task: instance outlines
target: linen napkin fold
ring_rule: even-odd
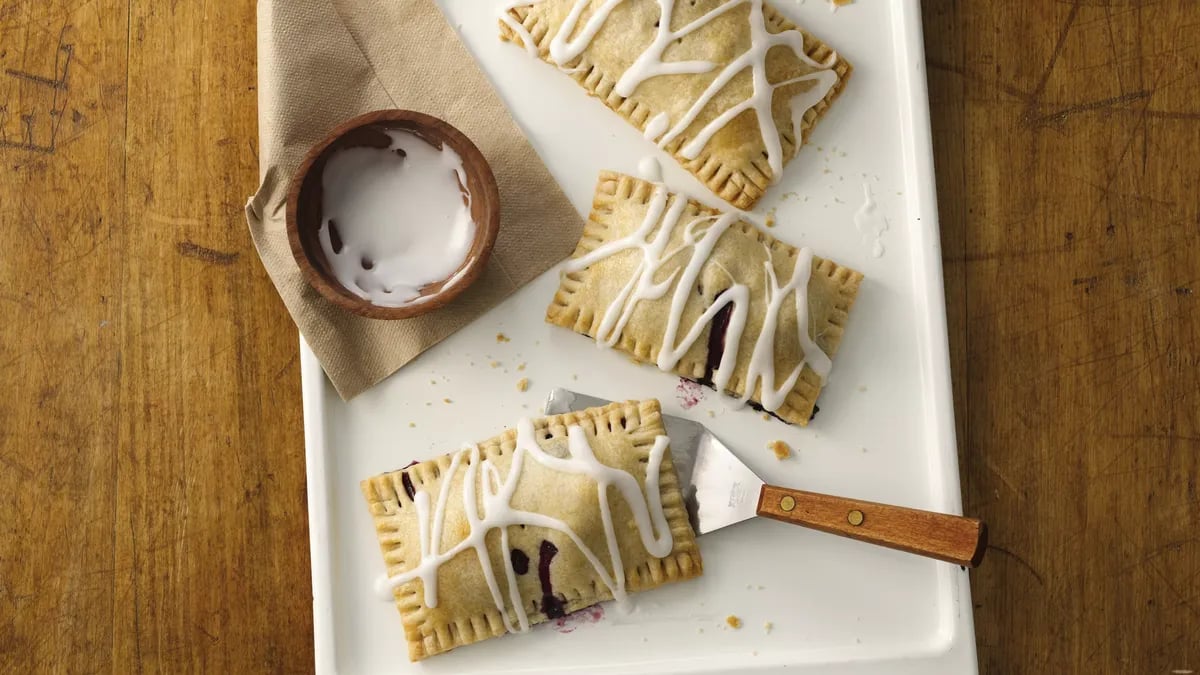
[[[374,385],[567,256],[579,238],[583,221],[518,128],[495,91],[432,0],[258,0],[258,59],[261,186],[245,209],[255,247],[292,316],[341,397],[348,399]],[[307,285],[292,256],[285,228],[286,193],[292,176],[308,149],[337,124],[361,113],[382,108],[408,108],[442,118],[465,133],[486,156],[498,182],[501,201],[501,226],[487,270],[469,289],[446,306],[422,317],[390,321],[367,319],[340,310]]]

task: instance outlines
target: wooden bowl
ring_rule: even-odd
[[[291,181],[286,206],[286,225],[292,253],[307,282],[327,299],[344,310],[374,319],[404,319],[427,313],[447,304],[473,283],[485,269],[499,229],[500,205],[497,182],[485,158],[469,138],[443,120],[414,111],[391,109],[371,112],[352,119],[338,126],[308,152]],[[414,134],[440,150],[446,143],[462,160],[475,228],[474,242],[462,265],[445,280],[426,285],[411,303],[397,307],[379,306],[345,288],[334,274],[318,238],[322,220],[322,177],[327,160],[338,150],[353,147],[389,148],[391,141],[385,130],[403,130]]]

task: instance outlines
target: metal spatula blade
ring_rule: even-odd
[[[838,497],[768,485],[701,423],[663,413],[663,423],[670,441],[670,450],[693,528],[699,536],[741,522],[757,515],[970,567],[978,565],[986,548],[986,526],[977,519]],[[553,390],[546,401],[546,414],[556,414],[607,405],[607,400],[559,388]]]
[[[758,497],[764,481],[755,474],[728,448],[702,424],[678,416],[663,414],[663,423],[671,442],[670,449],[692,525],[697,534],[704,534],[755,516]],[[607,405],[610,401],[559,388],[552,391],[546,403],[546,414],[554,414]]]

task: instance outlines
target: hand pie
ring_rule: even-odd
[[[592,337],[602,346],[614,347],[641,361],[711,386],[793,424],[806,425],[843,334],[843,329],[863,275],[780,241],[729,213],[723,214],[669,191],[664,185],[606,171],[599,178],[589,219],[573,257],[565,264],[559,288],[547,311],[547,321]]]
[[[414,661],[505,633],[527,631],[530,626],[613,598],[701,575],[701,559],[679,487],[657,400],[619,403],[535,420],[522,420],[516,429],[460,451],[363,481],[361,487],[369,505],[408,644],[409,658]]]
[[[501,35],[563,70],[670,154],[718,195],[740,209],[750,209],[804,142],[810,131],[842,89],[852,67],[833,50],[760,0],[518,0],[501,17]]]

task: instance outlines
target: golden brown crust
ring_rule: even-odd
[[[627,0],[611,14],[605,26],[577,60],[567,64],[566,72],[578,83],[642,132],[657,114],[691,104],[712,79],[712,74],[674,75],[645,80],[628,98],[617,94],[613,88],[629,63],[654,36],[651,20],[659,12],[656,0]],[[755,112],[746,110],[716,134],[693,160],[679,154],[698,130],[719,113],[715,109],[704,114],[663,148],[716,194],[739,209],[751,209],[776,177],[768,164]],[[793,132],[790,99],[814,84],[802,83],[780,87],[772,103],[773,118],[780,133],[784,166],[796,155],[799,146],[805,144],[812,129],[844,88],[853,66],[839,55],[831,68],[839,78],[825,96],[803,114],[799,144]],[[749,42],[748,24],[739,8],[713,21],[712,31],[695,31],[665,53],[672,61],[711,55],[711,46],[715,43],[728,60],[745,49]],[[549,46],[575,0],[544,0],[535,4],[509,9],[510,18],[520,24],[534,40],[540,57],[551,64]],[[806,54],[819,64],[827,62],[834,50],[765,3],[762,12],[769,33],[796,30],[803,35]],[[771,82],[781,82],[813,70],[788,50],[775,49],[767,60],[768,77]],[[677,6],[674,23],[680,25],[716,7],[723,0],[699,0]],[[748,97],[752,86],[745,72],[726,86],[738,91],[739,100]],[[501,38],[523,46],[523,37],[502,21],[500,25]]]
[[[411,660],[415,661],[507,632],[474,549],[467,549],[440,567],[437,607],[425,605],[423,581],[414,580],[399,586],[394,595],[402,620]],[[508,527],[509,551],[501,550],[498,528],[487,536],[488,556],[507,603],[509,590],[502,567],[515,549],[528,558],[528,572],[516,576],[518,590],[531,625],[548,620],[538,567],[543,542],[550,542],[557,549],[546,564],[555,597],[561,601],[561,610],[569,613],[611,598],[612,594],[578,547],[559,531],[530,525]],[[657,436],[665,435],[658,401],[625,402],[533,420],[539,446],[549,454],[565,453],[568,426],[581,426],[598,461],[632,474],[645,492],[646,460]],[[636,592],[701,575],[702,563],[668,449],[659,472],[661,502],[674,543],[670,554],[660,559],[645,551],[627,503],[611,494],[609,501],[624,569],[626,591]],[[365,480],[360,484],[370,508],[389,577],[411,570],[420,558],[419,523],[406,481],[414,492],[426,491],[434,500],[449,472],[453,453]],[[565,521],[612,572],[598,501],[597,484],[586,477],[554,472],[527,457],[512,502],[513,508],[542,513]],[[461,504],[467,454],[451,478],[441,552],[463,540],[469,529]],[[480,455],[507,477],[516,442],[516,431],[510,430],[479,445]],[[506,614],[513,617],[513,607],[506,603]]]
[[[695,294],[690,294],[680,324],[690,327],[724,289],[734,281],[750,287],[750,316],[738,347],[739,359],[729,386],[730,393],[741,396],[747,387],[748,363],[762,323],[766,278],[763,264],[770,259],[780,280],[790,276],[798,250],[745,221],[738,221],[722,236],[701,273]],[[638,252],[627,250],[601,260],[583,270],[564,274],[546,315],[547,321],[594,338],[604,312],[632,275]],[[579,258],[605,242],[625,236],[641,224],[657,184],[614,172],[602,172],[597,183],[591,214],[572,258]],[[863,278],[859,272],[814,255],[808,290],[810,334],[824,353],[833,359],[838,349],[850,311]],[[628,353],[639,362],[655,364],[662,345],[671,299],[669,292],[661,298],[640,300],[614,347]],[[820,377],[807,364],[775,415],[790,423],[807,426],[822,385]],[[705,377],[708,363],[708,326],[674,368],[676,374],[699,381]],[[788,373],[805,358],[797,339],[775,341],[775,373]],[[797,335],[794,303],[784,302],[776,335]],[[720,213],[693,200],[688,200],[680,224]],[[659,269],[657,281],[686,264],[686,256],[679,255]],[[755,403],[761,402],[761,390],[758,386],[748,399]],[[671,200],[687,198],[673,194]],[[674,236],[670,247],[679,245]]]

